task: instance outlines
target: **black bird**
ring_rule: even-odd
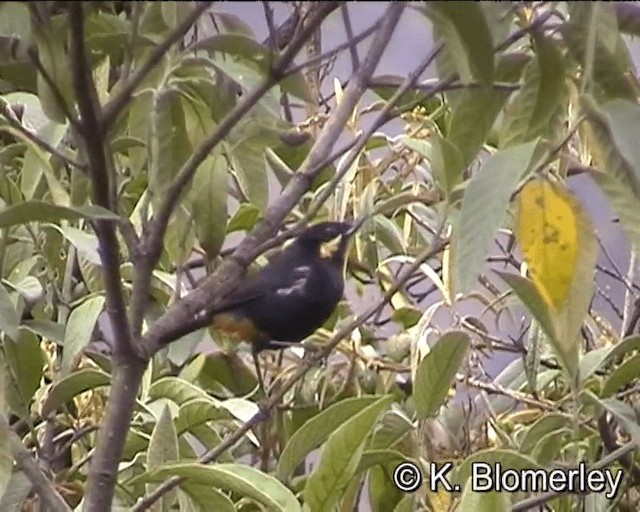
[[[316,330],[331,316],[343,294],[346,257],[349,240],[361,223],[323,222],[307,228],[259,271],[247,277],[222,305],[212,313],[212,326],[239,340],[251,343],[258,381],[262,384],[257,358],[259,352],[266,349],[282,349],[302,341]]]

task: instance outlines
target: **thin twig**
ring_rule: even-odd
[[[328,60],[336,56],[345,49],[353,47],[376,31],[380,22],[376,22],[368,28],[353,38],[353,39],[341,44],[330,50],[307,60],[299,65],[292,67],[287,70],[287,75],[292,75],[315,64]]]
[[[2,98],[0,98],[0,107],[2,107],[2,116],[8,123],[15,130],[26,139],[55,157],[63,164],[77,168],[83,172],[87,171],[86,166],[84,166],[64,154],[56,148],[23,125],[12,110],[10,105]]]
[[[341,8],[342,17],[346,35],[347,35],[348,47],[350,52],[352,67],[352,71],[355,72],[359,68],[360,64],[357,48],[357,41],[355,41],[347,4],[344,4]]]
[[[106,309],[114,334],[114,348],[113,352],[114,372],[106,412],[100,429],[96,446],[91,462],[88,486],[85,495],[85,509],[94,512],[110,512],[117,478],[118,467],[136,399],[137,390],[147,364],[146,360],[138,359],[134,351],[122,286],[119,247],[114,222],[97,220],[93,226],[99,241],[99,249],[106,294]],[[111,176],[106,154],[105,132],[99,118],[100,107],[85,47],[83,2],[68,4],[69,17],[71,66],[73,82],[81,118],[81,128],[76,135],[89,162],[89,173],[92,183],[92,194],[94,203],[114,211],[115,205],[111,204],[115,178]]]

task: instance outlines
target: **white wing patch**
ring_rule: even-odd
[[[293,269],[292,274],[295,279],[292,285],[286,287],[278,288],[275,293],[279,296],[288,296],[292,294],[300,294],[304,292],[308,279],[309,274],[311,270],[309,266],[301,266]]]

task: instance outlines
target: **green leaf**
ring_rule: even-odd
[[[512,91],[498,90],[487,90],[480,88],[467,89],[456,95],[457,101],[451,105],[452,111],[447,130],[447,139],[462,155],[463,168],[469,165],[476,157],[483,146],[505,102],[509,97]],[[502,82],[517,82],[523,68],[529,60],[529,56],[523,53],[513,53],[504,55],[499,58],[495,77]]]
[[[604,409],[612,415],[618,423],[631,437],[637,444],[640,444],[640,429],[634,409],[625,403],[615,398],[600,399],[589,390],[583,390],[580,395],[580,398],[583,403],[596,405],[600,410]]]
[[[636,142],[629,131],[635,130],[636,124],[640,119],[640,107],[632,103],[620,100],[611,101],[600,107],[589,96],[583,96],[581,106],[587,118],[588,129],[585,135],[597,170],[589,173],[596,181],[610,200],[614,209],[620,216],[622,225],[636,249],[640,247],[640,232],[636,218],[637,210],[640,206],[640,151]]]
[[[262,211],[266,209],[269,198],[269,189],[267,175],[266,161],[264,155],[264,151],[266,147],[265,142],[262,137],[247,137],[233,146],[232,151],[233,170],[237,177],[242,192],[251,203],[256,206]]]
[[[636,354],[626,360],[612,371],[606,380],[602,391],[601,396],[605,398],[609,398],[624,387],[639,377],[640,377],[640,354]]]
[[[319,462],[309,477],[304,493],[305,503],[311,510],[320,512],[333,510],[356,471],[362,455],[367,437],[382,413],[391,403],[393,397],[383,397],[354,415],[334,431],[329,437],[322,451]]]
[[[207,422],[219,420],[228,420],[230,416],[229,412],[212,403],[210,400],[200,399],[193,399],[181,405],[175,423],[175,428],[178,434],[181,434]]]
[[[568,4],[568,8],[570,16],[569,21],[560,27],[560,31],[572,56],[580,63],[583,69],[592,69],[591,77],[597,86],[599,95],[608,98],[621,98],[637,102],[637,92],[632,61],[629,51],[624,41],[618,32],[614,5],[576,2]],[[592,63],[586,61],[590,56],[588,50],[593,29],[595,27],[595,45]]]
[[[51,321],[33,319],[35,320],[27,320],[23,322],[23,326],[35,334],[51,341],[59,345],[63,344],[65,328],[64,325]]]
[[[637,220],[637,212],[640,211],[640,197],[635,196],[633,190],[626,185],[624,181],[609,173],[614,167],[605,167],[601,166],[608,171],[603,172],[589,168],[588,174],[597,184],[609,201],[611,208],[617,215],[624,231],[636,251],[640,250],[640,224]]]
[[[0,211],[0,227],[5,227],[29,222],[42,221],[50,222],[63,219],[71,220],[82,218],[118,221],[119,216],[108,210],[96,205],[90,205],[75,207],[64,207],[55,205],[41,201],[27,201],[10,206]]]
[[[153,429],[147,452],[147,471],[152,471],[167,464],[178,460],[178,440],[176,430],[168,407],[165,406]],[[174,490],[167,493],[162,496],[158,505],[161,510],[169,510],[177,498],[177,492]],[[158,485],[147,485],[147,493],[155,489]]]
[[[68,198],[65,190],[54,176],[50,161],[50,155],[42,149],[24,137],[20,132],[15,133],[27,146],[20,177],[20,187],[26,199],[30,200],[41,196],[45,191],[43,177],[50,184],[52,200],[60,206],[68,206]],[[67,126],[49,121],[40,128],[36,134],[39,138],[47,142],[54,147],[58,147],[67,131]]]
[[[543,437],[551,432],[565,428],[571,424],[571,419],[569,416],[559,413],[550,413],[544,415],[529,427],[520,444],[520,452],[527,454],[531,454],[536,445]]]
[[[323,443],[331,434],[337,428],[350,418],[365,408],[378,401],[380,397],[372,396],[363,396],[361,397],[353,397],[337,402],[307,421],[294,433],[285,446],[278,461],[276,473],[280,480],[286,481],[297,467],[302,463],[307,455]]]
[[[55,226],[75,247],[79,253],[83,255],[90,263],[100,266],[101,265],[101,261],[99,253],[99,243],[96,235],[87,232],[70,226]]]
[[[427,354],[420,362],[416,370],[415,381],[413,388],[413,396],[417,413],[421,419],[424,419],[435,416],[446,399],[450,388],[470,346],[470,337],[462,331],[451,331],[446,333],[432,346]]]
[[[27,476],[22,472],[14,472],[11,477],[3,493],[0,498],[0,511],[7,512],[22,510],[23,505],[32,490],[32,485]]]
[[[57,381],[51,386],[47,395],[41,407],[41,414],[43,418],[47,418],[57,410],[60,405],[67,402],[79,394],[86,391],[99,387],[108,386],[111,381],[111,377],[102,371],[94,369],[85,368],[77,371]]]
[[[36,390],[40,387],[40,383],[43,373],[44,359],[38,338],[30,331],[21,329],[15,340],[8,338],[4,338],[5,366],[4,370],[6,402],[16,415],[24,417],[29,415],[29,406]]]
[[[149,146],[150,150],[149,187],[154,207],[156,210],[163,199],[167,189],[172,185],[174,179],[181,167],[191,155],[193,149],[187,132],[183,107],[180,94],[176,89],[162,88],[154,96],[151,117],[151,125]]]
[[[191,505],[198,508],[192,509],[186,508],[181,502],[178,509],[187,511],[192,510],[195,512],[200,511],[213,510],[223,512],[236,512],[236,508],[234,502],[225,494],[217,489],[207,485],[195,484],[187,480],[180,485],[179,491],[184,492],[191,501]]]
[[[466,483],[459,505],[459,509],[477,512],[509,512],[511,509],[511,501],[509,497],[509,493],[503,492],[474,492],[471,487],[470,480]]]
[[[252,467],[240,464],[217,464],[206,466],[199,463],[184,463],[164,466],[144,475],[143,480],[147,482],[156,482],[161,483],[173,476],[188,478],[186,490],[188,493],[188,485],[197,484],[218,489],[230,491],[239,496],[250,498],[265,506],[270,511],[292,512],[301,511],[300,503],[287,487],[274,478]]]
[[[609,357],[612,349],[610,346],[605,346],[590,351],[582,355],[579,366],[579,373],[580,383],[584,384],[587,379],[596,372],[600,370]]]
[[[149,400],[157,400],[162,398],[166,398],[179,405],[181,405],[191,400],[202,398],[206,399],[217,405],[216,400],[205,392],[200,388],[182,379],[175,377],[162,377],[151,384],[148,391]]]
[[[539,136],[553,136],[554,123],[551,122],[559,107],[563,98],[565,74],[563,59],[556,42],[551,41],[540,35],[534,35],[535,51],[535,58],[527,65],[523,74],[523,82],[521,88],[506,108],[504,120],[502,124],[500,147],[506,147],[529,141]]]
[[[10,295],[4,286],[0,284],[0,330],[6,333],[14,340],[18,338],[18,331],[20,323],[20,319],[18,315]]]
[[[432,2],[426,5],[427,12],[442,35],[447,49],[453,57],[458,73],[463,81],[468,81],[472,75],[479,83],[488,84],[493,81],[494,71],[494,55],[492,35],[490,31],[483,11],[479,3],[472,3],[457,1],[446,1],[442,2]]]
[[[497,275],[507,283],[515,292],[518,297],[533,316],[550,340],[555,340],[556,337],[554,323],[548,305],[533,282],[529,279],[516,274],[498,271],[495,271]]]
[[[491,156],[471,179],[464,195],[460,216],[453,232],[452,245],[454,291],[463,292],[471,290],[484,264],[485,259],[497,231],[503,224],[510,198],[517,185],[530,169],[538,141],[534,141],[498,152]]]
[[[74,309],[69,316],[65,332],[61,368],[61,375],[67,376],[77,362],[76,358],[80,355],[90,340],[97,320],[104,307],[105,298],[102,296],[95,296],[86,300],[79,306]]]
[[[259,219],[261,214],[260,209],[249,203],[242,203],[236,212],[229,221],[227,227],[228,234],[237,231],[247,231],[252,229]]]
[[[190,192],[191,208],[197,236],[200,245],[205,251],[209,259],[214,258],[219,252],[225,239],[227,223],[227,201],[228,173],[225,160],[221,155],[207,157],[197,170],[193,180],[193,184]]]

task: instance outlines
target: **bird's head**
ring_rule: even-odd
[[[360,225],[343,222],[322,222],[309,227],[297,237],[295,242],[318,253],[323,258],[337,262],[344,261],[349,241]]]

